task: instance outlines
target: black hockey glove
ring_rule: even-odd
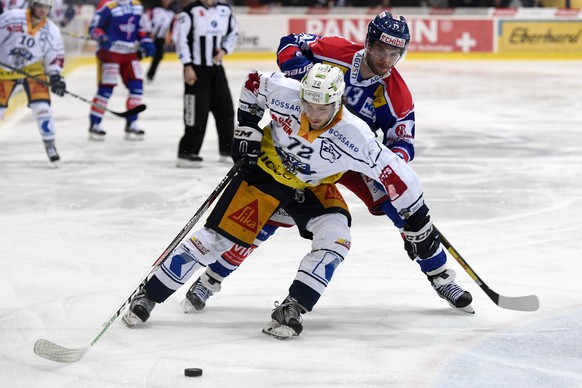
[[[234,132],[234,136],[232,144],[232,157],[235,162],[242,158],[245,158],[247,166],[251,166],[256,165],[261,149],[261,142],[263,135],[263,131],[257,126],[237,126]]]
[[[51,92],[57,95],[63,97],[66,92],[66,84],[63,78],[58,74],[52,74],[54,75],[50,75],[50,86]]]
[[[431,257],[436,252],[440,245],[440,239],[438,234],[434,229],[430,220],[430,216],[427,215],[415,225],[409,225],[407,219],[407,225],[401,230],[404,241],[404,247],[411,260],[415,260],[418,256],[421,259],[426,259]]]

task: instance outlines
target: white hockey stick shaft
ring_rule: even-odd
[[[34,346],[34,351],[37,355],[46,359],[58,362],[76,362],[82,359],[88,351],[101,337],[129,304],[134,295],[138,293],[149,277],[169,256],[190,231],[212,204],[219,196],[238,171],[241,166],[245,163],[245,159],[240,159],[234,165],[198,210],[153,264],[149,271],[143,277],[138,285],[123,302],[114,313],[101,327],[99,331],[91,341],[85,346],[81,348],[67,348],[54,343],[45,339],[39,339]]]

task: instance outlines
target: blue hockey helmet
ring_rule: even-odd
[[[368,24],[368,32],[366,38],[366,44],[369,45],[376,41],[405,50],[410,41],[410,31],[405,19],[403,16],[393,14],[386,11],[384,11],[378,15]]]

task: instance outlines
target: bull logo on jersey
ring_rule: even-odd
[[[24,67],[27,63],[28,62],[32,60],[33,56],[28,50],[24,48],[20,48],[16,47],[17,48],[13,48],[9,53],[10,58],[11,56],[12,62],[16,68],[20,68]]]
[[[393,169],[388,166],[386,166],[382,171],[380,175],[380,180],[383,186],[387,189],[387,193],[392,201],[397,199],[407,190],[407,186]]]
[[[325,160],[329,161],[330,163],[334,163],[335,161],[341,157],[341,156],[340,152],[336,150],[333,144],[323,141],[321,145],[320,154],[321,157]]]
[[[126,33],[126,39],[129,40],[131,39],[132,35],[136,30],[136,25],[134,24],[135,16],[131,16],[128,20],[126,24],[121,24],[120,23],[119,28],[121,31]]]
[[[258,91],[260,84],[260,78],[259,74],[256,71],[252,73],[249,73],[246,80],[244,84],[244,87],[251,92],[256,96],[258,96]]]

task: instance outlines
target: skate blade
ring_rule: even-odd
[[[144,134],[137,134],[130,132],[126,132],[125,135],[124,139],[128,141],[143,141],[144,137]]]
[[[202,162],[198,161],[189,161],[182,159],[179,158],[176,164],[176,167],[181,168],[201,168],[202,166]]]
[[[100,135],[92,133],[89,133],[89,137],[88,137],[90,141],[102,142],[105,141],[105,135]]]
[[[198,309],[186,298],[184,298],[181,303],[181,306],[185,314],[193,313],[196,313],[202,310],[203,309]]]
[[[273,320],[265,326],[262,330],[263,333],[280,340],[284,340],[289,338],[293,336],[298,336],[297,332],[288,326],[279,324],[276,320]]]
[[[448,303],[452,308],[458,311],[463,312],[469,314],[475,314],[475,311],[470,303],[468,306],[462,307],[457,307],[450,303]]]

